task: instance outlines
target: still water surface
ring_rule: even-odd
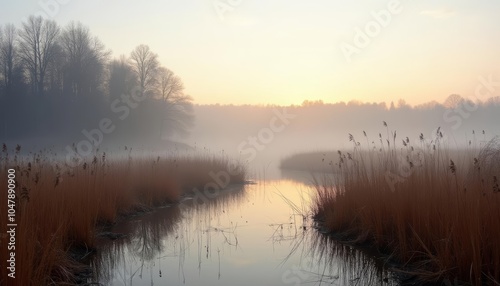
[[[252,184],[233,186],[210,200],[194,200],[186,197],[182,203],[169,206],[130,219],[114,226],[112,232],[127,234],[123,239],[101,241],[98,253],[91,262],[97,273],[93,281],[106,285],[249,285],[398,285],[385,268],[382,261],[352,247],[338,243],[316,230],[311,219],[310,206],[313,189],[303,181],[290,179],[293,175],[271,180],[258,180]]]

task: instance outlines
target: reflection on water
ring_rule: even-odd
[[[186,199],[182,203],[165,207],[118,224],[112,228],[112,232],[127,234],[125,238],[115,240],[103,239],[99,244],[99,251],[90,264],[96,271],[93,282],[105,285],[291,285],[396,285],[377,260],[353,248],[338,243],[314,229],[308,213],[312,189],[299,182],[289,180],[261,181],[256,184],[234,187],[209,200]]]
[[[113,228],[113,232],[127,235],[123,238],[115,240],[100,239],[99,244],[99,250],[92,261],[92,268],[97,270],[96,279],[105,285],[131,285],[126,281],[133,281],[135,276],[143,277],[144,267],[148,268],[149,263],[164,252],[167,246],[162,241],[176,231],[181,218],[180,208],[174,207],[159,208],[154,212],[146,214],[138,218],[134,219],[118,224]],[[138,262],[133,270],[128,262],[132,260]],[[119,281],[122,283],[113,284]],[[126,267],[128,263],[130,267]]]
[[[339,243],[330,236],[325,235],[317,231],[311,231],[300,240],[297,243],[294,251],[301,251],[300,255],[305,258],[300,262],[300,273],[308,278],[301,282],[309,282],[314,285],[399,285],[392,275],[384,266],[383,260],[378,259],[349,245]]]

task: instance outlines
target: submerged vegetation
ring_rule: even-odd
[[[245,171],[241,166],[232,166],[228,159],[204,155],[196,157],[150,157],[133,158],[129,152],[129,157],[111,158],[105,153],[96,153],[92,158],[80,162],[74,168],[65,169],[51,161],[56,155],[46,152],[24,155],[20,152],[21,148],[18,144],[14,154],[9,154],[7,147],[4,143],[0,160],[2,173],[6,175],[8,169],[15,169],[16,190],[15,205],[17,227],[16,232],[16,277],[15,282],[19,285],[50,285],[73,281],[74,275],[82,266],[72,257],[76,248],[86,256],[93,250],[99,226],[113,224],[119,216],[148,210],[155,206],[178,201],[183,194],[195,188],[214,186],[214,177],[212,173],[219,174],[223,172],[230,183],[244,183]],[[0,252],[3,261],[7,258],[7,248],[2,247]],[[7,186],[7,175],[0,177],[0,185]],[[1,221],[7,221],[7,212],[2,210],[0,217]],[[7,192],[2,193],[2,205],[7,205]],[[7,268],[0,269],[1,277],[7,277]],[[0,238],[2,246],[9,239],[5,235]],[[4,224],[0,233],[7,233]],[[238,172],[233,171],[235,167],[240,168]]]
[[[438,129],[433,139],[429,142],[421,133],[419,142],[411,142],[408,138],[404,138],[400,147],[396,144],[398,140],[396,131],[387,132],[387,138],[379,134],[380,143],[366,148],[350,134],[349,138],[354,144],[354,150],[350,152],[338,151],[338,162],[335,175],[330,179],[316,184],[317,196],[313,205],[316,218],[329,231],[361,244],[370,244],[388,254],[399,263],[407,274],[416,275],[420,280],[429,282],[466,281],[473,285],[498,285],[500,278],[500,194],[499,186],[500,170],[500,138],[495,138],[479,147],[456,151],[449,148],[443,139],[443,134]]]

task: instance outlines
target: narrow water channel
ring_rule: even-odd
[[[131,285],[141,286],[150,285],[367,285],[397,285],[380,260],[352,247],[338,243],[314,228],[311,219],[310,206],[313,189],[305,183],[284,176],[276,180],[260,180],[248,185],[233,186],[212,199],[204,201],[187,198],[181,203],[157,209],[152,212],[136,216],[113,227],[112,232],[125,234],[126,237],[114,240],[104,239],[99,243],[99,250],[90,263],[96,271],[93,281],[106,285],[120,286]]]

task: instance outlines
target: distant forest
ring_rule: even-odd
[[[110,50],[82,24],[73,22],[62,28],[56,22],[31,16],[19,28],[11,24],[0,26],[0,143],[34,142],[39,146],[70,144],[83,138],[97,128],[105,135],[105,144],[164,144],[165,140],[183,138],[188,145],[238,152],[238,145],[252,135],[256,135],[282,107],[274,106],[193,105],[193,99],[184,92],[182,80],[172,71],[160,65],[157,55],[146,45],[139,45],[127,55],[113,58]],[[443,103],[431,102],[417,106],[409,106],[403,99],[396,103],[371,103],[351,102],[327,103],[306,100],[302,104],[285,107],[290,112],[298,116],[267,148],[270,152],[273,145],[280,146],[279,150],[319,149],[345,145],[347,133],[360,134],[365,130],[369,135],[370,145],[378,140],[382,121],[387,121],[390,128],[402,135],[416,138],[421,133],[430,138],[434,129],[440,127],[462,146],[469,138],[473,139],[472,130],[492,136],[500,134],[500,97],[491,97],[471,100],[458,95],[450,95]]]
[[[82,131],[97,128],[102,124],[108,131],[113,130],[107,138],[124,142],[133,142],[143,140],[162,140],[176,133],[185,135],[193,120],[191,97],[185,94],[182,80],[167,68],[160,65],[157,55],[146,45],[139,45],[127,56],[112,58],[111,53],[99,39],[91,34],[88,28],[80,23],[73,22],[62,28],[56,22],[38,17],[31,16],[19,27],[9,24],[0,27],[0,141],[40,140],[40,142],[58,142],[57,140],[78,140],[82,135]],[[101,124],[102,118],[107,120]]]
[[[299,105],[286,106],[218,105],[194,105],[196,120],[189,139],[190,144],[196,143],[198,147],[240,156],[244,159],[245,150],[253,148],[250,137],[268,137],[263,130],[269,127],[277,113],[286,113],[293,117],[288,124],[281,120],[276,123],[286,125],[282,131],[275,132],[271,139],[257,140],[263,147],[255,147],[258,151],[258,158],[263,158],[306,151],[322,151],[352,148],[353,144],[349,139],[349,134],[353,135],[356,142],[360,142],[362,148],[380,148],[380,134],[386,139],[393,131],[397,131],[396,143],[399,147],[403,147],[402,141],[407,137],[416,144],[421,144],[421,134],[426,145],[436,139],[438,127],[445,138],[440,140],[450,148],[461,147],[479,147],[486,141],[500,134],[500,97],[491,97],[483,101],[467,99],[455,94],[448,97],[443,103],[431,102],[417,106],[410,106],[402,100],[396,103],[364,103],[355,101],[332,103],[308,100]],[[389,125],[384,127],[383,120]]]

